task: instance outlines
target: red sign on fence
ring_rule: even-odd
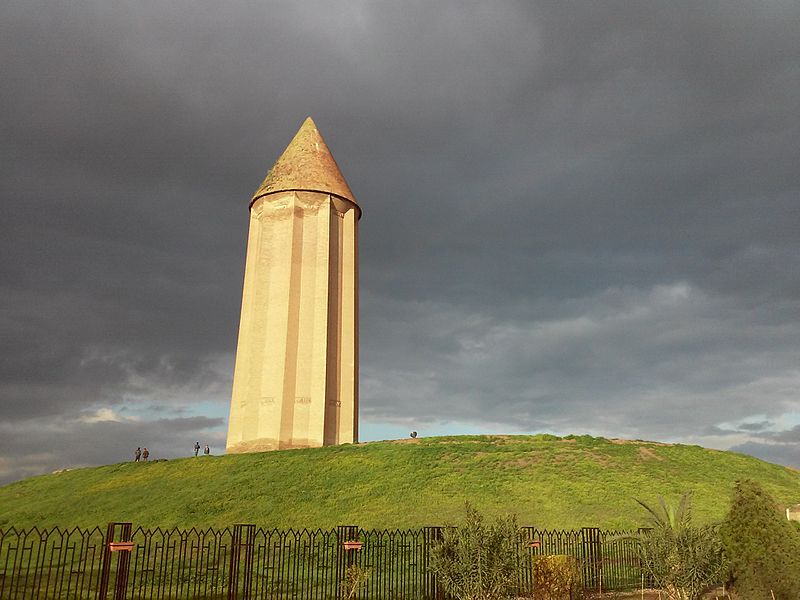
[[[119,551],[127,552],[131,552],[136,543],[133,542],[109,542],[109,550],[112,552],[121,552]]]

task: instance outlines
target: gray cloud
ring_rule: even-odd
[[[126,418],[109,410],[102,410],[94,413],[87,412],[77,418],[68,420],[42,417],[35,420],[19,421],[12,426],[5,424],[0,425],[0,433],[11,452],[0,458],[0,480],[7,481],[51,471],[97,464],[120,462],[133,459],[133,451],[138,447],[148,447],[151,459],[190,455],[195,441],[210,445],[214,453],[220,453],[224,447],[224,434],[218,430],[223,420],[203,417],[192,417],[143,420]]]
[[[366,424],[468,422],[524,431],[541,430],[680,440],[739,448],[797,467],[800,339],[800,176],[795,165],[800,128],[800,50],[796,43],[799,7],[788,2],[533,4],[322,2],[252,4],[7,2],[0,10],[0,44],[5,84],[0,95],[0,195],[0,424],[10,429],[39,420],[62,419],[64,430],[50,439],[30,428],[28,439],[59,457],[38,462],[4,438],[4,480],[62,465],[106,463],[109,450],[77,451],[80,415],[108,409],[122,416],[131,444],[155,418],[216,418],[226,413],[243,271],[247,200],[306,115],[313,114],[365,211],[361,226],[362,344],[362,414]],[[787,438],[764,449],[766,431]],[[94,437],[116,435],[97,422]]]

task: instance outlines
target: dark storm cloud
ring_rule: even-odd
[[[453,420],[504,425],[513,430],[547,430],[690,440],[708,444],[763,443],[752,423],[768,419],[767,431],[790,431],[799,417],[800,299],[800,176],[797,165],[800,113],[800,8],[791,2],[693,3],[267,3],[98,3],[13,2],[0,9],[2,160],[0,164],[0,419],[5,426],[61,417],[69,426],[49,446],[77,464],[108,461],[106,452],[81,453],[69,442],[83,414],[113,409],[132,433],[157,416],[188,418],[196,410],[226,411],[240,301],[248,198],[307,113],[314,116],[361,204],[362,416],[369,421],[425,424]],[[797,466],[798,440],[751,452]],[[3,457],[23,457],[3,439]],[[736,441],[721,432],[740,424]]]
[[[740,430],[757,432],[761,432],[775,426],[775,424],[768,421],[762,421],[755,423],[743,423],[738,426]]]
[[[800,444],[796,443],[792,444],[766,444],[754,442],[749,442],[732,447],[731,450],[738,452],[755,456],[767,461],[782,464],[796,465],[800,463]]]

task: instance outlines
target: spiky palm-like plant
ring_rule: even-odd
[[[651,528],[637,536],[639,555],[645,573],[651,577],[658,587],[664,590],[670,600],[695,600],[701,598],[704,592],[722,582],[727,574],[727,564],[716,526],[697,526],[692,523],[691,512],[691,492],[685,492],[677,504],[672,504],[659,495],[659,507],[653,507],[639,500],[635,501],[648,512],[647,523]]]
[[[674,532],[678,532],[686,526],[690,525],[691,521],[691,509],[692,491],[685,491],[676,505],[671,504],[663,496],[658,496],[659,507],[660,509],[652,507],[638,499],[634,500],[649,513],[648,522],[652,528],[657,528],[668,529]]]

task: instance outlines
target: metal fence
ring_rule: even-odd
[[[266,529],[247,524],[220,529],[133,529],[130,523],[110,523],[105,531],[98,527],[91,529],[0,529],[0,597],[4,600],[109,600],[271,600],[275,599],[330,600],[342,598],[342,585],[349,565],[361,566],[370,573],[358,596],[359,600],[442,600],[445,596],[428,570],[429,550],[442,533],[439,527],[410,530],[364,530],[354,526],[342,526],[329,530],[284,530]],[[534,556],[546,554],[568,554],[579,558],[585,586],[590,589],[616,590],[633,589],[641,583],[641,571],[634,544],[619,532],[591,528],[558,531],[523,528],[527,552],[520,570],[520,597],[533,597],[531,575]]]

